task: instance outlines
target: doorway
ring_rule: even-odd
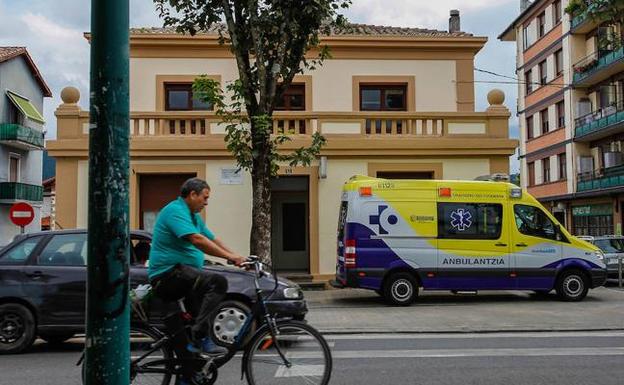
[[[139,228],[148,231],[152,232],[158,214],[161,209],[170,202],[176,199],[179,194],[181,185],[189,178],[196,177],[196,173],[190,173],[186,174],[139,174]]]
[[[271,235],[273,264],[275,269],[280,272],[286,272],[309,273],[310,269],[309,246],[309,180],[308,176],[282,176],[271,180],[272,196],[271,202],[272,206],[272,230]]]

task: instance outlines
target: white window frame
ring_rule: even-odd
[[[9,182],[11,179],[11,160],[16,158],[17,162],[17,172],[16,183],[20,183],[21,179],[21,161],[22,157],[20,154],[16,153],[9,152],[7,179]]]

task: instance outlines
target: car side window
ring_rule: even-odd
[[[514,205],[514,212],[516,225],[519,232],[526,235],[555,240],[561,240],[559,234],[553,221],[539,208],[534,206],[524,205],[516,204],[518,205]]]
[[[0,257],[0,265],[10,265],[21,264],[25,263],[28,258],[41,240],[41,236],[29,238],[16,245],[9,250]]]
[[[148,262],[151,245],[151,241],[146,238],[132,238],[131,243],[131,266],[144,267],[148,266]]]
[[[61,234],[54,236],[49,243],[45,247],[39,255],[37,261],[39,265],[58,266],[86,266],[86,250],[87,234]]]

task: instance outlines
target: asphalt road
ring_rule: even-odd
[[[331,384],[409,384],[464,385],[474,384],[537,385],[585,385],[590,384],[611,385],[621,385],[624,377],[624,331],[603,332],[494,333],[452,334],[393,334],[327,335],[334,357],[334,369]],[[74,365],[80,354],[82,343],[80,339],[74,339],[58,347],[52,347],[40,341],[26,354],[0,357],[0,385],[80,385],[79,368]],[[218,384],[240,384],[240,362],[236,359],[220,371]]]

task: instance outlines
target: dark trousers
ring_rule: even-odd
[[[224,277],[185,265],[179,264],[170,270],[154,278],[151,282],[155,295],[165,301],[174,302],[185,297],[185,304],[195,320],[192,330],[193,334],[192,338],[197,341],[208,335],[211,327],[210,319],[212,313],[224,298],[228,288],[228,283]],[[168,311],[172,311],[172,306],[166,306]]]

